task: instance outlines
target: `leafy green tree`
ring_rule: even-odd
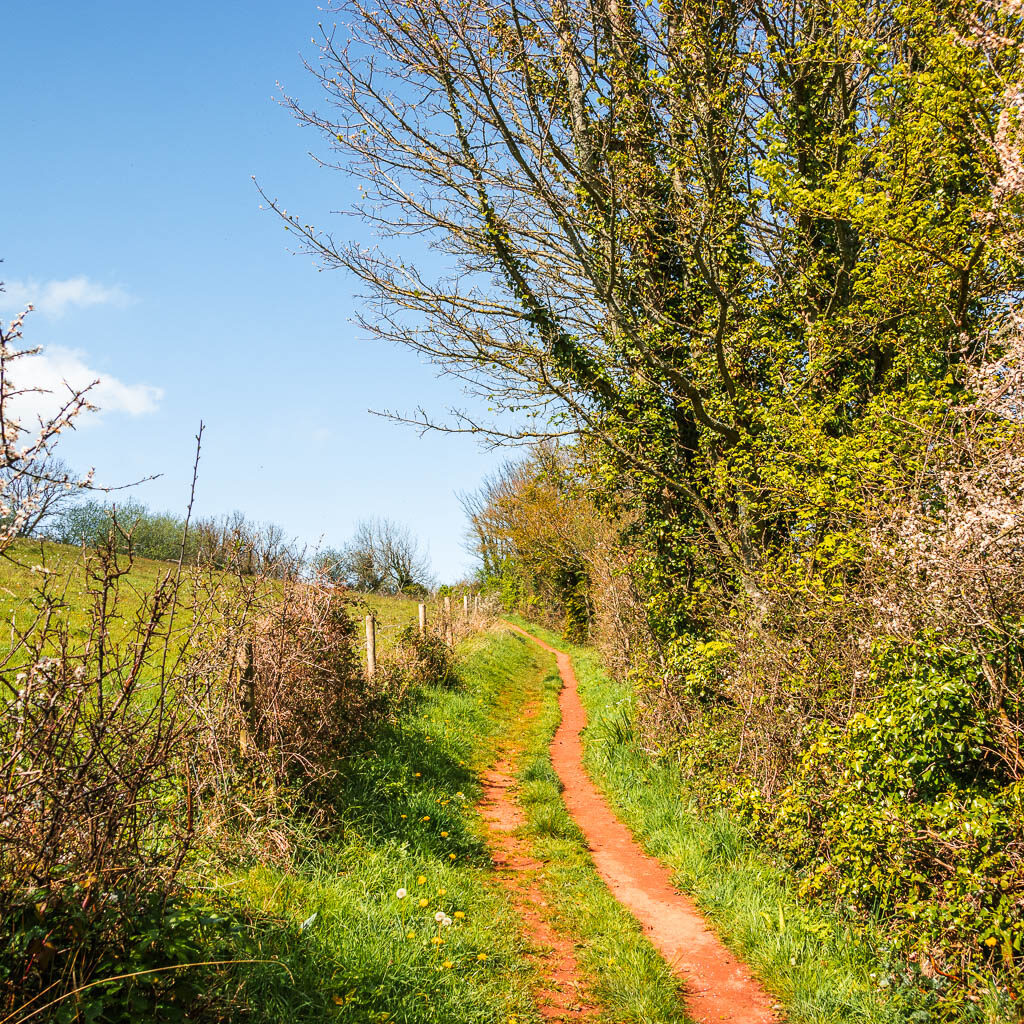
[[[367,329],[411,345],[522,418],[522,428],[462,420],[451,426],[504,439],[583,434],[594,474],[636,510],[661,554],[679,567],[693,565],[763,611],[778,573],[808,577],[825,592],[856,566],[864,509],[912,479],[920,466],[920,431],[961,388],[963,368],[979,360],[1019,286],[1018,201],[1000,194],[999,127],[1019,72],[1019,18],[997,7],[930,2],[665,3],[470,2],[389,0],[370,9],[353,0],[350,39],[326,35],[317,72],[333,110],[295,114],[323,131],[348,172],[363,181],[363,212],[385,232],[426,234],[456,264],[455,274],[433,277],[401,257],[341,244],[288,216],[314,253],[359,275],[377,301]]]
[[[492,442],[568,441],[599,509],[629,537],[632,579],[643,606],[653,675],[637,702],[711,797],[738,791],[742,771],[766,806],[800,772],[794,804],[825,808],[804,836],[790,834],[802,863],[819,865],[809,847],[845,830],[831,763],[803,762],[816,736],[828,737],[872,793],[903,777],[865,749],[890,733],[858,718],[876,704],[919,717],[907,730],[915,757],[943,758],[948,738],[920,725],[943,716],[944,686],[904,687],[897,666],[950,644],[943,665],[971,664],[962,718],[985,742],[958,735],[971,762],[943,794],[968,833],[1019,844],[1013,827],[987,828],[975,808],[987,802],[1010,822],[1022,779],[1021,540],[1021,343],[1022,83],[1020,6],[971,0],[745,0],[596,0],[345,0],[346,38],[326,31],[316,73],[326,99],[317,112],[292,103],[298,119],[322,132],[334,162],[361,185],[356,208],[387,237],[424,236],[445,257],[440,263],[341,243],[271,204],[324,263],[349,269],[370,292],[364,327],[422,353],[487,400],[495,419],[407,417],[422,426],[476,432]],[[1022,858],[996,868],[952,830],[939,841],[918,830],[913,844],[945,843],[916,891],[929,913],[886,903],[922,956],[960,944],[944,968],[962,998],[984,971],[1019,980],[1022,901],[1002,896],[1004,874],[1020,877]],[[530,549],[545,533],[511,545],[513,518],[534,502],[523,489],[500,524],[480,539],[491,571],[529,590],[555,578]],[[834,891],[911,891],[886,842],[871,843],[827,871],[864,873]],[[1003,904],[988,947],[969,942],[970,914],[942,903],[953,881],[977,895],[977,914]],[[907,820],[929,829],[921,793],[903,792]],[[986,380],[1003,393],[1002,408],[982,399]]]

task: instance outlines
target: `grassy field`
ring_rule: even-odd
[[[79,548],[35,540],[18,540],[0,561],[0,658],[15,646],[17,634],[30,628],[48,602],[41,599],[44,584],[51,599],[57,599],[56,618],[66,623],[72,642],[86,639],[95,606],[95,581],[90,582],[90,567],[94,559]],[[230,591],[240,585],[231,575],[196,570],[186,566],[182,573],[182,591],[174,628],[179,643],[185,640],[198,617],[206,627],[215,627],[221,601],[220,588]],[[130,571],[116,581],[110,596],[116,607],[111,622],[113,640],[118,639],[118,628],[128,630],[161,580],[177,571],[174,563],[138,558],[132,561]],[[371,612],[377,620],[378,648],[383,655],[391,647],[401,627],[416,623],[418,600],[412,598],[353,594],[352,613],[356,618]],[[440,613],[440,601],[429,598],[428,617],[432,622]],[[281,585],[272,579],[257,584],[271,596]]]

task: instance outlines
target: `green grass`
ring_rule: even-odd
[[[73,637],[85,637],[93,607],[81,549],[70,546],[23,539],[15,542],[0,560],[0,618],[7,627],[27,628],[35,618],[34,603],[37,595],[46,578],[51,592],[64,596],[64,608],[57,614],[66,621]],[[152,591],[162,577],[173,568],[173,564],[145,559],[136,559],[128,576],[123,577],[117,589],[122,599],[119,618],[128,619],[141,607],[143,595]],[[0,635],[0,653],[11,648],[10,628]]]
[[[653,758],[634,742],[630,722],[631,693],[628,687],[611,680],[593,651],[565,644],[557,634],[521,620],[523,627],[571,653],[589,723],[584,735],[585,765],[647,851],[669,865],[681,890],[691,894],[728,944],[745,958],[779,998],[790,1020],[804,1024],[846,1024],[853,1021],[880,1024],[933,1019],[910,992],[890,996],[890,971],[884,947],[868,930],[858,929],[824,909],[801,902],[783,868],[745,838],[742,828],[724,813],[705,815],[698,810],[673,765]]]
[[[7,628],[0,632],[0,659],[14,647],[13,630],[25,631],[38,616],[40,589],[45,579],[51,595],[60,595],[62,599],[56,618],[68,628],[72,643],[87,641],[95,601],[90,594],[85,557],[80,548],[37,540],[22,539],[15,542],[0,560],[0,620]],[[152,593],[162,579],[177,569],[174,563],[136,557],[129,572],[114,583],[112,594],[116,607],[111,617],[110,634],[116,643],[122,632],[128,633],[136,615],[144,608],[146,596]],[[175,621],[175,633],[180,644],[189,635],[198,614],[205,625],[216,627],[219,601],[209,602],[210,592],[220,586],[230,589],[238,585],[230,574],[199,573],[203,580],[197,585],[193,577],[195,570],[185,566],[182,576],[182,589]],[[370,612],[376,617],[378,653],[383,657],[390,650],[401,627],[418,622],[418,600],[414,598],[352,594],[355,618]],[[435,621],[441,614],[441,600],[428,598],[428,620]],[[262,584],[268,600],[280,585],[271,579]],[[9,668],[16,668],[22,653],[17,652]]]
[[[508,645],[480,636],[463,645],[462,683],[456,688],[426,687],[395,723],[378,728],[371,742],[347,759],[332,800],[341,815],[332,838],[291,868],[255,868],[218,881],[219,894],[241,915],[271,924],[258,938],[259,955],[278,957],[291,970],[293,979],[272,964],[244,970],[240,997],[252,1019],[274,1021],[500,1022],[537,1020],[529,993],[535,977],[524,957],[516,920],[494,880],[474,804],[480,795],[477,771],[492,759],[499,724],[492,713],[507,682],[527,665],[524,656],[514,657]],[[441,910],[454,920],[452,927],[440,927],[433,918]],[[405,900],[395,897],[401,887],[409,891]]]

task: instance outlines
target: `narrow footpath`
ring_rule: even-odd
[[[534,951],[531,957],[542,983],[532,994],[540,1014],[552,1024],[597,1020],[597,1008],[583,994],[584,985],[576,959],[573,941],[555,930],[548,922],[544,913],[546,904],[537,878],[544,865],[529,854],[528,843],[517,835],[526,818],[512,796],[517,768],[514,751],[508,751],[483,777],[484,798],[479,806],[488,828],[492,858],[502,884],[511,896],[513,904],[524,925],[524,933]],[[520,721],[529,721],[536,713],[536,707],[526,707]]]
[[[634,915],[646,935],[684,984],[686,1010],[698,1024],[727,1021],[736,1024],[770,1024],[778,1019],[773,1010],[774,1001],[746,965],[729,950],[711,929],[693,902],[673,886],[669,869],[644,852],[584,770],[581,733],[587,722],[570,656],[511,623],[505,625],[555,655],[563,686],[559,698],[561,721],[551,745],[552,763],[563,785],[565,806],[584,835],[597,871],[617,899]]]

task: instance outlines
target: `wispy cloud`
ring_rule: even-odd
[[[38,281],[34,279],[18,280],[5,282],[5,291],[0,293],[0,307],[7,311],[19,311],[29,304],[48,317],[61,318],[70,308],[78,307],[82,308],[105,305],[120,307],[128,305],[133,299],[124,289],[117,285],[109,286],[98,283],[83,275],[62,280]]]
[[[146,384],[128,384],[114,376],[91,368],[80,351],[57,346],[50,346],[38,354],[21,358],[11,368],[11,375],[17,390],[39,389],[17,397],[14,411],[25,427],[38,416],[50,416],[65,403],[70,394],[69,389],[78,390],[97,382],[88,392],[87,399],[102,412],[119,412],[139,416],[155,412],[164,393],[161,388]]]

